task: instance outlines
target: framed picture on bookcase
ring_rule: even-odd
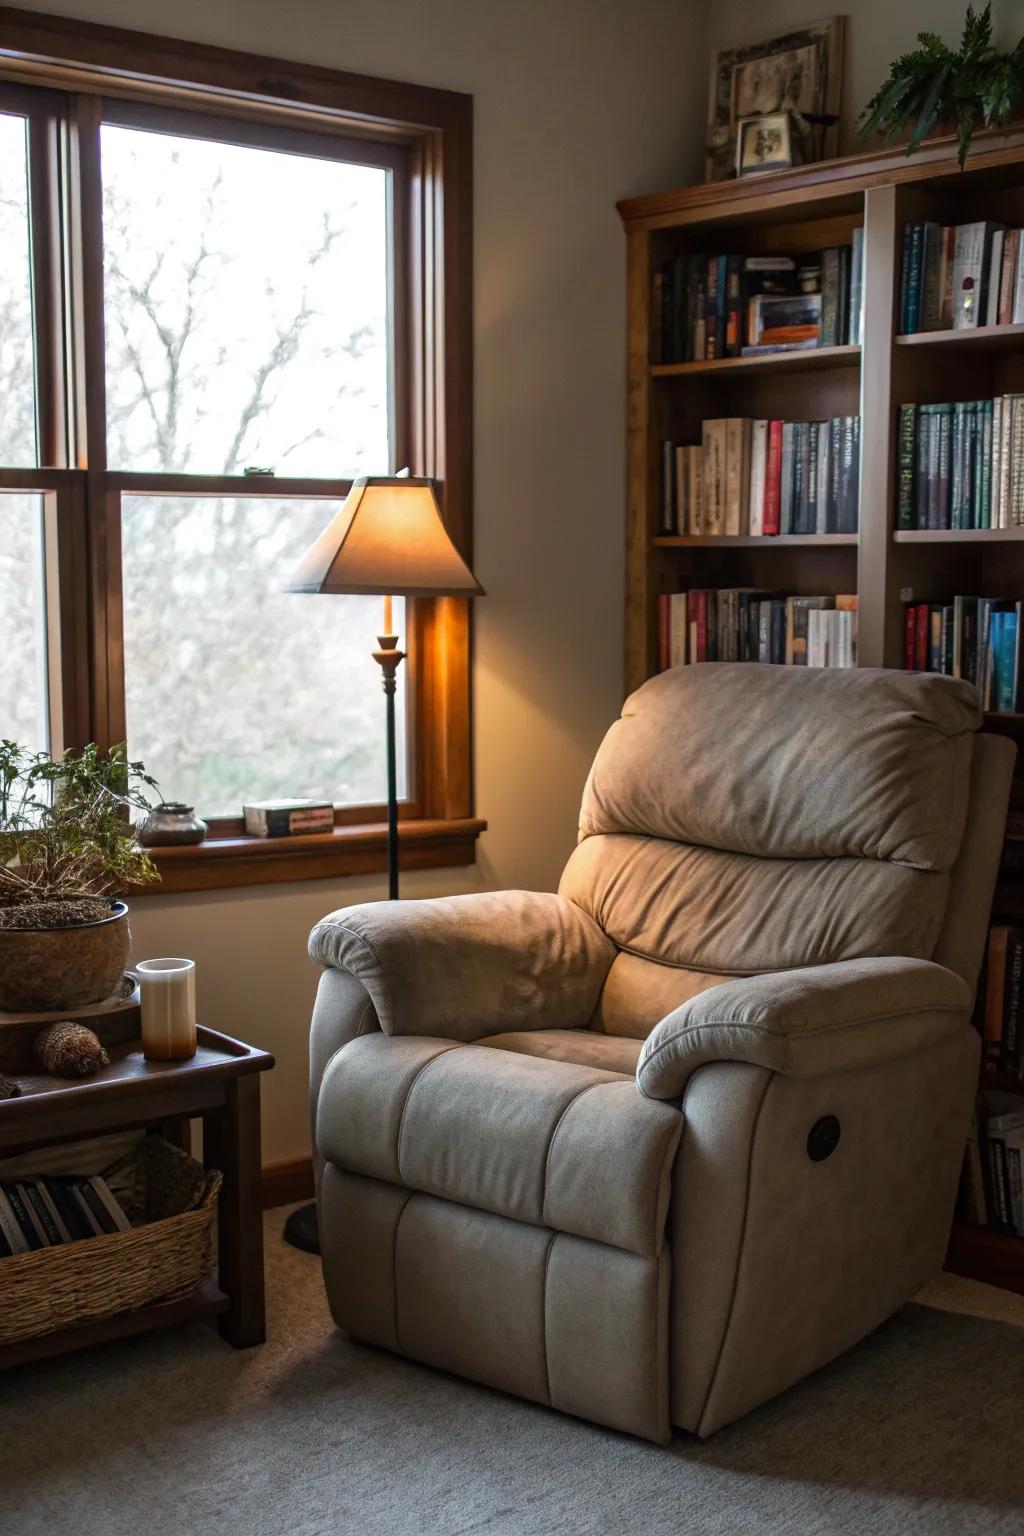
[[[742,119],[788,112],[806,127],[801,157],[806,163],[834,157],[838,150],[838,119],[841,97],[845,18],[836,16],[792,28],[775,36],[719,50],[711,57],[706,164],[706,181],[724,180],[735,174],[738,125]]]

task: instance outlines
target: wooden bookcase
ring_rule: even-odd
[[[913,157],[896,148],[731,182],[713,183],[625,200],[618,205],[627,236],[628,452],[625,637],[625,684],[629,692],[657,670],[657,595],[692,587],[754,586],[801,594],[857,592],[859,665],[902,667],[906,602],[951,600],[958,592],[1024,598],[1024,529],[897,532],[894,526],[899,405],[983,398],[1024,388],[1024,326],[995,326],[966,331],[897,335],[903,225],[921,218],[959,224],[987,218],[1024,228],[1024,129],[1023,125],[976,135],[965,171],[959,170],[951,137],[928,141]],[[734,415],[802,420],[859,413],[861,417],[860,522],[858,535],[659,537],[662,440],[697,442],[705,418]],[[864,227],[864,299],[862,346],[681,364],[651,365],[658,316],[652,309],[653,275],[663,261],[688,252],[799,255],[849,241],[857,226]],[[958,1224],[954,1229],[947,1263],[955,1271],[1024,1293],[1024,1240]],[[1024,882],[1020,888],[1000,884],[993,911],[995,920],[1024,921]],[[1018,740],[1024,776],[1024,716],[989,716],[986,725]],[[1024,806],[1024,782],[1016,783],[1014,802]]]

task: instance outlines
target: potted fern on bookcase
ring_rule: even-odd
[[[888,143],[907,136],[907,154],[915,152],[927,136],[944,129],[957,134],[959,168],[964,169],[976,126],[1000,127],[1019,113],[1024,102],[1024,36],[1010,52],[999,52],[992,44],[991,3],[979,11],[968,5],[959,49],[953,50],[933,31],[918,33],[918,47],[893,61],[888,79],[867,104],[859,128],[863,139],[880,132]]]

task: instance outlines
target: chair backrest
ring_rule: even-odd
[[[562,876],[560,892],[590,913],[622,951],[613,964],[594,1023],[608,1032],[644,1036],[670,1008],[722,978],[874,955],[934,956],[941,941],[970,808],[974,741],[982,719],[973,686],[937,675],[863,669],[839,670],[735,664],[706,664],[663,672],[631,695],[598,752],[583,795],[579,840]],[[962,973],[977,963],[985,919],[969,955],[961,955]],[[982,860],[990,894],[997,848]],[[995,778],[1009,782],[1002,755]]]

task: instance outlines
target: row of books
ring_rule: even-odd
[[[699,589],[660,595],[658,607],[660,669],[709,661],[738,661],[830,667],[853,667],[856,663],[857,595],[802,596],[747,588]]]
[[[995,399],[919,405],[905,404],[899,408],[897,526],[902,529],[961,529],[1006,527],[1024,525],[1024,394],[1006,394]]]
[[[977,1109],[969,1131],[956,1215],[961,1220],[1024,1237],[1024,1096],[992,1090],[980,1092]]]
[[[908,604],[905,610],[904,663],[907,670],[932,671],[968,680],[977,687],[984,710],[1002,713],[1019,712],[1024,706],[1024,668],[1022,654],[1024,643],[1024,602],[959,595],[950,602]]]
[[[863,228],[854,231],[852,244],[832,247],[798,261],[790,256],[688,254],[661,263],[654,274],[652,303],[655,317],[653,363],[682,363],[860,342],[863,283]]]
[[[905,224],[902,243],[899,330],[903,334],[1024,322],[1024,274],[1021,258],[1022,229],[1009,229],[997,222],[981,221],[955,226],[943,226],[932,220]]]
[[[752,535],[856,533],[858,526],[860,448],[860,418],[852,416],[805,422],[730,417],[704,421],[700,445],[663,442],[660,532],[669,535]]]
[[[995,924],[989,931],[985,975],[984,1002],[981,1020],[983,1043],[983,1070],[1004,1075],[1021,1074],[1024,1069],[1024,1035],[1021,1012],[1024,1001],[1024,929]]]
[[[103,1177],[84,1177],[27,1178],[0,1184],[0,1258],[130,1229],[130,1222]]]

